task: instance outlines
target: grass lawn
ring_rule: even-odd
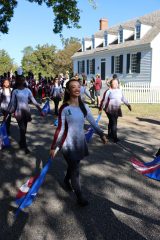
[[[158,120],[159,118],[160,120],[160,104],[131,104],[132,108],[132,109],[131,113],[128,108],[124,105],[122,105],[122,110],[123,116],[127,116],[140,117],[145,117],[154,118]],[[97,115],[98,113],[98,109],[96,108],[92,108],[91,106],[91,110],[94,115]]]
[[[132,109],[131,113],[125,105],[122,106],[122,111],[124,115],[127,115],[137,117],[150,117],[158,119],[156,120],[160,119],[160,104],[131,104],[132,108]]]

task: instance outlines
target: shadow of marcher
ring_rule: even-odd
[[[160,125],[160,121],[153,119],[145,118],[137,117],[138,120],[141,121],[147,122],[153,124]]]
[[[136,240],[148,240],[132,228],[119,220],[115,215],[112,209],[131,215],[135,216],[143,220],[148,220],[151,224],[154,219],[150,219],[144,216],[126,208],[120,206],[110,201],[102,196],[93,194],[90,191],[87,195],[89,194],[90,203],[89,206],[83,208],[74,203],[72,197],[72,193],[67,197],[62,198],[62,196],[59,196],[61,201],[65,201],[65,206],[63,210],[65,215],[69,215],[73,216],[74,215],[79,227],[84,234],[85,235],[85,239],[90,240]],[[54,217],[51,212],[50,213],[46,213],[47,225],[55,232],[57,237],[61,237],[63,240],[63,229],[60,233],[59,223],[60,219]],[[157,222],[159,225],[160,223],[158,220]],[[72,238],[70,234],[71,240]],[[73,221],[73,219],[70,220]],[[78,237],[78,232],[77,235]]]
[[[0,240],[16,240],[20,239],[20,237],[27,222],[28,218],[28,214],[24,212],[21,212],[17,218],[15,218],[15,213],[17,208],[10,205],[11,201],[13,201],[14,200],[10,197],[7,197],[7,196],[0,201],[0,223],[0,230],[1,228],[0,235]],[[5,208],[5,212],[4,210]],[[6,195],[6,192],[5,193]]]

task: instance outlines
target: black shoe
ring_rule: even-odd
[[[120,141],[121,140],[117,138],[112,141],[115,143],[116,143]]]
[[[88,205],[89,205],[88,199],[87,201],[86,199],[82,197],[78,197],[77,199],[77,203],[82,207],[84,207]]]
[[[70,191],[72,191],[73,190],[70,182],[69,181],[69,180],[64,179],[64,186],[65,190]]]

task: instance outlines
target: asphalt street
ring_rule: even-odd
[[[11,148],[0,151],[0,240],[109,240],[160,240],[160,213],[159,209],[160,201],[160,182],[152,180],[139,174],[135,171],[130,163],[130,158],[134,156],[144,161],[151,161],[155,152],[159,146],[159,142],[160,122],[155,119],[138,119],[131,117],[124,117],[119,120],[119,127],[118,132],[121,139],[121,146],[110,142],[104,146],[96,134],[89,145],[90,155],[81,161],[81,182],[83,191],[90,203],[89,206],[83,208],[78,206],[73,192],[67,193],[63,187],[63,180],[66,169],[66,164],[60,152],[56,156],[44,182],[34,203],[22,212],[16,220],[14,217],[16,206],[14,202],[17,190],[29,177],[39,171],[42,166],[47,162],[49,155],[49,151],[55,128],[52,124],[54,116],[50,115],[45,118],[40,117],[35,109],[32,109],[33,120],[28,126],[27,141],[31,154],[25,155],[18,145],[19,134],[16,120],[12,118],[11,139]],[[100,125],[107,133],[107,120],[104,113]]]

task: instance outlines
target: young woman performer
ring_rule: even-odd
[[[54,80],[53,84],[51,88],[50,96],[53,101],[54,101],[55,109],[55,115],[59,116],[58,115],[58,110],[59,102],[61,101],[63,94],[63,90],[59,80],[57,76]]]
[[[80,97],[80,89],[81,87],[78,81],[73,79],[66,83],[66,88],[64,96],[64,102],[59,111],[58,127],[57,127],[51,147],[50,154],[52,158],[54,158],[56,146],[62,147],[62,152],[65,159],[68,165],[67,172],[64,181],[65,186],[70,190],[73,188],[77,198],[78,203],[82,206],[88,205],[88,201],[83,197],[79,181],[79,168],[80,160],[84,158],[84,157],[88,155],[88,150],[87,145],[85,139],[84,128],[85,117],[99,135],[103,142],[103,143],[107,143],[107,140],[102,130],[97,126],[88,106],[83,103]],[[71,184],[69,183],[71,179]]]
[[[121,105],[123,103],[128,107],[131,112],[131,107],[130,105],[123,95],[122,91],[119,87],[119,84],[117,79],[112,79],[110,82],[110,88],[106,91],[105,92],[99,108],[100,112],[104,109],[106,113],[109,120],[108,129],[108,137],[112,139],[113,139],[114,143],[116,143],[120,140],[117,137],[117,121],[119,116],[122,116]]]
[[[31,122],[31,115],[29,106],[28,101],[31,100],[33,104],[37,107],[37,108],[41,113],[41,108],[34,98],[32,93],[29,89],[25,87],[25,78],[24,80],[23,76],[18,76],[16,82],[16,89],[13,90],[10,103],[9,104],[7,111],[9,113],[15,113],[15,117],[18,123],[19,128],[20,132],[20,140],[19,142],[20,148],[24,149],[24,150],[26,154],[30,153],[29,149],[27,148],[26,137],[27,125],[30,120]]]
[[[8,79],[4,79],[2,84],[2,88],[0,90],[0,107],[1,111],[4,116],[5,117],[7,113],[6,113],[11,97],[11,93],[12,89],[10,87],[10,81]],[[7,117],[6,122],[6,127],[7,133],[9,136],[10,132],[10,127],[11,119],[11,115],[10,113]]]

